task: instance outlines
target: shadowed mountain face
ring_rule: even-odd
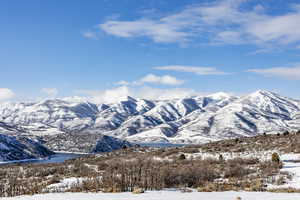
[[[38,137],[39,141],[50,149],[54,151],[70,152],[93,153],[109,152],[123,148],[130,147],[134,146],[132,144],[124,140],[104,135],[97,133],[63,133],[61,134],[53,135],[49,135]]]
[[[250,136],[265,133],[271,133],[296,130],[300,130],[300,101],[287,98],[271,92],[265,91],[258,91],[242,97],[237,97],[224,93],[218,93],[206,96],[197,96],[189,98],[158,101],[154,100],[135,99],[131,97],[127,97],[114,104],[104,104],[98,105],[88,102],[76,103],[68,101],[58,100],[49,100],[36,103],[6,103],[0,104],[0,132],[7,134],[26,134],[47,137],[50,135],[56,136],[61,135],[73,135],[69,137],[76,137],[77,134],[86,133],[93,135],[103,134],[134,142],[145,143],[153,142],[154,143],[162,142],[171,143],[202,143],[214,140],[245,136]]]
[[[133,145],[125,140],[123,140],[108,136],[104,135],[98,139],[96,145],[92,150],[91,152],[93,153],[104,152],[110,152],[114,150],[123,148],[132,147]]]
[[[55,153],[53,151],[73,152],[90,153],[96,153],[109,152],[123,148],[132,147],[132,144],[124,140],[118,139],[113,137],[100,134],[92,133],[80,133],[76,134],[68,133],[63,133],[61,134],[41,136],[31,136],[30,138],[22,135],[16,136],[9,136],[0,134],[0,162],[19,160],[34,159],[45,158]]]
[[[34,159],[48,156],[54,154],[53,152],[49,150],[38,142],[35,141],[22,136],[8,136],[0,134],[0,161],[18,160],[27,159]]]

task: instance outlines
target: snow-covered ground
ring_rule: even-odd
[[[279,186],[282,188],[289,188],[287,187],[293,188],[300,189],[300,164],[298,161],[297,163],[293,162],[284,162],[284,165],[282,169],[280,170],[283,171],[288,172],[292,174],[292,180],[288,181],[286,184]]]
[[[84,178],[78,178],[72,177],[70,178],[66,178],[62,180],[58,183],[52,184],[47,186],[47,190],[49,191],[56,192],[54,191],[61,192],[62,192],[66,190],[66,189],[70,189],[73,186],[82,184],[82,180],[83,182]]]
[[[281,156],[281,160],[283,161],[283,168],[280,170],[283,172],[287,172],[292,175],[292,179],[287,181],[285,184],[277,186],[271,185],[270,184],[269,188],[293,188],[300,189],[300,154],[285,154]]]
[[[30,196],[22,196],[16,197],[0,198],[3,200],[197,200],[201,199],[206,200],[206,199],[217,200],[236,200],[239,196],[243,200],[293,200],[300,199],[300,194],[294,193],[280,193],[258,192],[212,192],[206,193],[198,192],[186,193],[182,193],[178,191],[168,191],[155,191],[147,192],[143,194],[121,193],[58,193],[46,194]]]
[[[281,153],[275,150],[276,151],[254,151],[234,152],[218,152],[216,153],[212,152],[207,152],[191,153],[187,153],[184,155],[188,158],[199,158],[206,159],[210,158],[215,159],[219,159],[219,156],[222,155],[223,159],[227,160],[228,159],[241,158],[246,159],[253,158],[257,158],[262,161],[266,161],[271,159],[272,154],[275,152],[279,154],[281,156],[279,157],[284,156],[286,157],[285,154],[281,154]],[[300,154],[290,154],[287,156],[293,156],[292,159],[296,158],[296,157],[300,159]]]
[[[281,152],[276,152],[279,154],[280,158],[283,163],[283,168],[279,171],[288,173],[292,176],[292,180],[286,180],[286,183],[282,185],[268,185],[269,190],[270,189],[287,188],[291,188],[300,189],[300,154],[295,153],[283,154],[279,153]],[[229,152],[215,153],[209,153],[203,152],[197,153],[185,154],[185,155],[188,159],[191,158],[200,158],[205,159],[209,158],[218,159],[221,154],[224,159],[245,158],[257,158],[262,161],[262,160],[267,161],[267,160],[271,160],[272,154],[273,153],[277,151],[259,151],[253,152],[255,151],[251,152],[247,152],[233,153]]]
[[[211,192],[207,193],[194,191],[190,193],[183,193],[174,189],[168,189],[170,190],[156,191],[148,191],[143,194],[133,194],[128,192],[122,193],[53,193],[28,196],[24,196],[0,198],[2,200],[170,200],[191,200],[200,199],[223,200],[235,200],[240,197],[244,200],[293,200],[300,199],[300,193],[281,193],[259,192],[236,192],[232,191],[228,192]],[[278,152],[283,163],[283,167],[280,171],[289,173],[292,175],[292,179],[287,181],[284,185],[268,185],[268,189],[287,188],[293,188],[300,189],[300,161],[300,154],[281,154]],[[233,153],[222,153],[224,159],[230,159],[238,157],[247,158],[258,158],[261,160],[270,160],[272,151],[266,151],[264,152],[255,152]],[[84,179],[82,178],[76,178],[67,178],[62,180],[58,183],[50,185],[46,188],[50,191],[60,191],[62,192],[75,184],[81,184]],[[186,154],[187,157],[218,158],[219,154],[207,153],[201,152],[203,153]],[[156,157],[154,158],[159,160],[162,158]]]

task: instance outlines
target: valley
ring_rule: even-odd
[[[300,134],[299,130],[300,114],[300,101],[281,96],[268,91],[259,91],[241,97],[233,96],[224,93],[173,100],[153,101],[126,97],[115,104],[99,105],[88,102],[76,102],[61,100],[48,100],[36,103],[0,103],[1,130],[0,141],[0,194],[4,197],[52,193],[43,197],[51,199],[56,192],[63,192],[65,196],[70,192],[90,192],[94,192],[106,198],[105,193],[140,193],[156,191],[164,192],[171,188],[177,193],[197,193],[201,196],[208,192],[243,191],[275,193],[299,193],[300,186],[297,182],[300,176],[300,167],[298,163],[300,159]],[[244,193],[230,193],[240,195]]]
[[[171,147],[128,147],[110,152],[85,155],[62,162],[36,163],[13,163],[0,166],[0,194],[4,197],[10,197],[22,195],[31,195],[42,194],[33,198],[46,198],[53,199],[59,194],[61,198],[70,195],[74,198],[81,197],[92,198],[107,198],[114,193],[119,193],[120,197],[124,195],[131,197],[131,193],[137,193],[135,198],[142,198],[146,194],[166,193],[170,195],[184,195],[189,198],[200,197],[208,192],[228,192],[223,194],[237,195],[254,198],[248,192],[264,192],[260,195],[270,195],[280,193],[293,193],[282,197],[293,196],[297,198],[300,187],[298,180],[300,176],[300,149],[295,147],[300,147],[300,133],[291,133],[254,136],[223,140],[206,144]],[[96,193],[82,196],[80,192],[89,192]],[[166,192],[171,189],[174,193]],[[25,199],[30,197],[24,196]],[[51,194],[41,195],[45,193]]]

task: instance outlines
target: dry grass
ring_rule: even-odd
[[[232,190],[265,191],[268,179],[275,184],[282,184],[289,178],[290,174],[279,174],[279,171],[282,166],[281,162],[262,161],[255,158],[247,159],[238,158],[229,160],[221,159],[205,159],[197,158],[191,159],[183,155],[187,154],[198,153],[199,151],[219,153],[226,152],[231,152],[269,150],[280,150],[287,153],[300,151],[300,134],[290,134],[281,135],[268,135],[237,139],[227,140],[202,145],[159,149],[142,147],[130,148],[108,153],[85,156],[80,158],[69,160],[63,163],[53,164],[17,164],[4,166],[0,166],[0,196],[13,196],[27,194],[34,194],[47,192],[46,187],[51,184],[57,183],[65,178],[72,177],[85,177],[81,184],[76,184],[67,190],[71,192],[112,192],[133,191],[137,188],[144,190],[149,190],[160,189],[168,187],[183,188],[189,187],[196,188],[200,191],[223,191]],[[285,190],[285,192],[299,192],[290,188]],[[279,190],[271,190],[275,192]]]

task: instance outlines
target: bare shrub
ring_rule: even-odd
[[[282,163],[280,161],[280,163],[269,161],[264,161],[266,162],[262,162],[259,164],[259,168],[264,175],[269,176],[273,175],[279,172],[279,171],[282,167]]]

